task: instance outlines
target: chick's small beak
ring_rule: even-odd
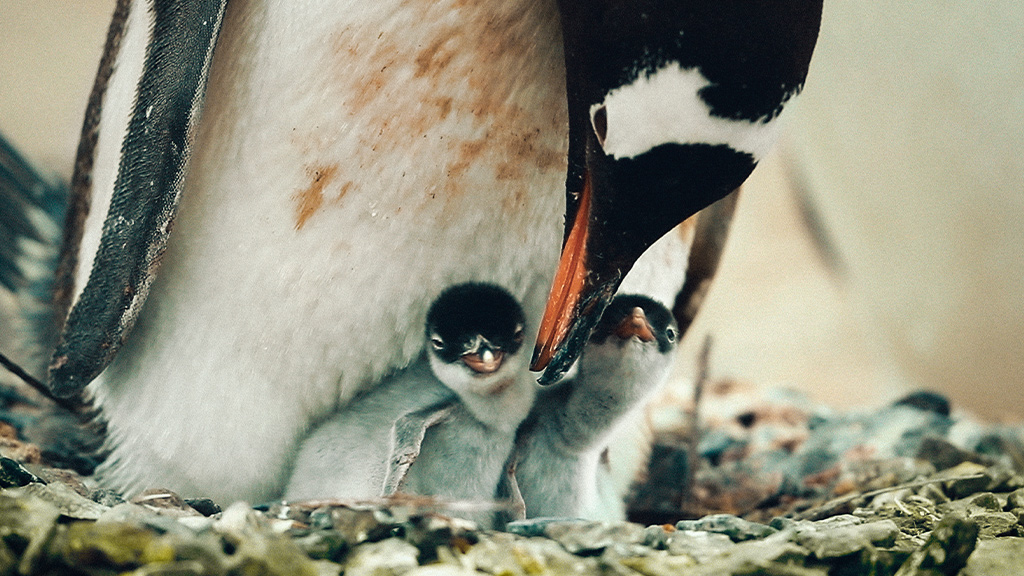
[[[642,308],[636,306],[631,313],[631,314],[621,321],[614,332],[617,337],[623,340],[627,340],[635,336],[642,342],[651,342],[656,339],[651,326]]]
[[[477,352],[468,353],[460,357],[460,360],[468,367],[475,372],[482,375],[491,374],[500,369],[504,359],[504,354],[501,350],[493,351],[487,347],[482,350]]]

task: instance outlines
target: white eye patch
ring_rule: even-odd
[[[713,116],[710,107],[699,97],[699,91],[712,84],[695,68],[682,69],[676,61],[650,74],[643,74],[630,84],[611,90],[601,103],[592,105],[590,111],[593,128],[605,153],[617,159],[633,158],[666,143],[726,145],[737,151],[747,153],[759,161],[776,139],[778,134],[778,116],[766,122],[729,119]]]

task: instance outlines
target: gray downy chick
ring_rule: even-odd
[[[623,500],[602,479],[601,457],[615,428],[632,411],[639,410],[667,378],[679,332],[671,313],[661,304],[645,296],[619,295],[608,307],[584,350],[575,376],[541,392],[529,416],[520,429],[514,451],[509,461],[508,476],[502,483],[500,494],[520,498],[527,517],[564,517],[606,520],[625,519]]]
[[[404,471],[399,463],[394,463],[387,487],[398,491],[486,503],[492,503],[509,454],[513,447],[517,428],[529,413],[536,393],[536,386],[527,368],[528,356],[522,352],[525,318],[519,304],[503,289],[483,284],[464,284],[449,289],[435,301],[427,317],[428,358],[434,375],[458,396],[459,401],[444,418],[426,428],[418,454],[405,454],[404,461],[413,463]],[[491,524],[491,511],[464,515],[485,525]]]
[[[426,320],[426,353],[414,365],[364,394],[316,428],[302,444],[285,497],[291,500],[315,498],[374,498],[402,492],[467,500],[492,501],[517,429],[528,413],[536,392],[521,352],[526,321],[520,305],[505,290],[488,284],[461,284],[448,289],[433,302]],[[485,514],[473,518],[490,523]]]

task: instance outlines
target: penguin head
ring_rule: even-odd
[[[470,392],[484,394],[496,394],[503,390],[503,383],[511,383],[513,375],[525,369],[524,355],[520,354],[525,335],[525,315],[519,303],[505,289],[489,284],[469,283],[454,286],[446,290],[435,300],[428,313],[425,333],[428,355],[434,373],[442,382],[458,393]]]
[[[670,311],[663,305],[645,296],[633,295],[620,295],[615,297],[606,309],[591,335],[580,360],[580,372],[590,379],[596,377],[612,382],[617,386],[630,389],[640,395],[650,392],[666,377],[680,336],[677,325]]]
[[[738,188],[776,138],[778,117],[787,102],[802,89],[820,24],[822,0],[596,0],[589,2],[560,0],[566,63],[570,138],[566,192],[566,223],[562,254],[539,332],[531,370],[543,370],[541,384],[556,381],[578,357],[626,273],[647,248],[677,224]]]

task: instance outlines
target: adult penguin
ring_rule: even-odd
[[[102,482],[127,492],[154,485],[218,499],[266,500],[279,494],[297,440],[308,426],[417,355],[426,308],[444,287],[469,280],[499,284],[525,305],[529,326],[542,326],[534,365],[548,382],[567,369],[634,259],[672,226],[739,186],[771,143],[783,105],[801,88],[818,30],[822,0],[626,1],[480,0],[340,2],[119,0],[83,129],[59,282],[66,322],[49,371],[49,385],[58,396],[84,395],[98,406],[107,425],[109,457],[97,472]],[[564,246],[544,321],[539,323],[562,237]]]

